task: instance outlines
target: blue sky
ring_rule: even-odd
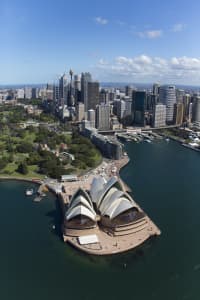
[[[199,16],[200,4],[198,0],[193,1],[183,0],[163,1],[159,0],[142,0],[138,1],[130,0],[106,0],[97,1],[86,0],[82,1],[54,0],[29,0],[0,0],[0,35],[1,39],[0,58],[0,84],[36,83],[53,82],[60,75],[71,68],[77,73],[84,71],[90,71],[95,79],[102,81],[147,82],[178,83],[200,85],[200,43],[199,36],[200,20]]]

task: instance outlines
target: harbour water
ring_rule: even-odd
[[[162,235],[158,238],[146,243],[140,248],[125,254],[109,257],[93,257],[82,254],[63,243],[60,234],[60,214],[54,196],[50,194],[39,203],[34,203],[31,198],[25,196],[24,191],[32,186],[28,183],[9,181],[0,182],[0,297],[4,300],[62,299],[79,300],[117,299],[158,300],[176,300],[183,299],[200,300],[200,237],[199,233],[200,225],[200,187],[200,157],[199,153],[183,147],[179,143],[162,141],[153,143],[126,143],[126,149],[130,158],[130,163],[121,171],[121,175],[124,180],[131,188],[135,199],[162,231]],[[53,225],[57,226],[53,230]]]

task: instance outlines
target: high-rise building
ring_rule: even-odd
[[[25,99],[31,99],[32,97],[32,88],[28,87],[25,87],[24,91],[25,93]]]
[[[133,87],[129,86],[126,86],[125,88],[125,92],[126,96],[130,97],[132,100]]]
[[[191,95],[189,94],[185,94],[183,98],[184,110],[184,114],[183,121],[186,122],[188,121],[189,117],[189,106],[191,102]]]
[[[96,128],[100,130],[109,130],[110,128],[110,106],[109,104],[105,104],[101,103],[103,104],[97,105],[96,112]]]
[[[179,125],[181,125],[183,123],[183,119],[184,107],[183,103],[179,102],[175,104],[174,107],[174,124]]]
[[[159,103],[155,105],[153,117],[153,127],[157,128],[162,127],[164,127],[166,124],[166,106],[160,103]]]
[[[60,101],[63,105],[63,103],[66,104],[67,104],[68,90],[67,78],[66,74],[62,74],[64,75],[60,77],[59,82],[59,95]]]
[[[74,90],[75,104],[78,104],[76,103],[81,102],[81,81],[79,75],[74,75]]]
[[[99,104],[99,82],[88,82],[87,87],[87,98],[85,102],[84,103],[86,107],[85,106],[85,111],[86,109],[88,110],[92,109],[95,110],[97,105]]]
[[[59,99],[59,86],[54,84],[53,89],[53,99],[56,103]]]
[[[24,94],[25,96],[24,89],[17,89],[17,94],[16,98],[19,99],[24,99]]]
[[[109,94],[106,90],[102,89],[101,90],[99,96],[99,103],[107,103],[105,104],[109,103]]]
[[[192,115],[192,122],[200,122],[200,96],[195,96],[193,99]]]
[[[82,73],[81,76],[81,102],[83,102],[85,106],[85,112],[87,112],[89,108],[88,107],[87,102],[88,104],[88,83],[92,81],[92,77],[90,73],[88,72],[84,73]]]
[[[181,89],[177,89],[176,92],[176,102],[179,103],[183,103],[184,99],[185,91]]]
[[[159,96],[159,92],[160,86],[158,83],[154,83],[153,86],[153,95],[158,96]]]
[[[125,115],[126,107],[126,102],[123,100],[116,100],[114,103],[116,107],[116,114],[119,119],[123,119]]]
[[[134,116],[134,123],[139,125],[141,126],[145,126],[146,124],[145,117],[145,113],[147,109],[147,95],[145,91],[135,91],[134,94],[133,99],[133,103],[132,107]]]
[[[88,111],[87,115],[88,113],[88,117],[87,118],[90,123],[90,127],[95,128],[95,122],[96,124],[95,119],[95,110],[91,109],[89,110]]]
[[[74,86],[75,90],[77,90],[81,91],[81,83],[80,76],[78,75],[74,75]]]
[[[176,102],[176,90],[175,86],[168,85],[170,86],[161,86],[160,89],[160,102],[166,105],[166,120],[167,124],[171,124],[173,123],[174,109],[174,105]]]
[[[78,102],[76,106],[77,118],[75,119],[79,122],[81,122],[84,118],[85,114],[84,105],[82,102]]]

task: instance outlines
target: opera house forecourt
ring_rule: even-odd
[[[111,177],[107,180],[101,176],[94,177],[89,190],[79,187],[71,197],[65,207],[63,229],[63,236],[64,240],[79,249],[90,254],[99,255],[107,255],[119,253],[132,249],[143,243],[146,240],[153,236],[160,235],[160,231],[156,226],[125,190],[123,182],[116,176]]]

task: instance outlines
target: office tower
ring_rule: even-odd
[[[124,98],[125,104],[125,109],[124,116],[132,115],[132,98],[126,98],[125,100]]]
[[[59,86],[54,84],[53,87],[53,100],[56,102],[58,102],[59,98]]]
[[[38,92],[38,88],[32,88],[32,99],[37,99],[39,97]]]
[[[147,109],[147,95],[145,91],[135,91],[134,93],[133,102],[133,106],[132,106],[134,117],[134,123],[139,125],[141,126],[146,126],[145,113]]]
[[[46,91],[46,99],[51,100],[55,99],[54,98],[53,85],[47,84]]]
[[[192,121],[192,113],[193,107],[193,103],[189,103],[188,116],[188,123],[191,123]]]
[[[80,76],[78,75],[74,75],[74,86],[75,90],[81,91],[81,83]]]
[[[128,86],[125,87],[125,92],[126,96],[130,97],[131,98],[132,98],[133,88],[134,87]]]
[[[81,101],[81,81],[79,76],[78,75],[74,75],[74,90],[75,104],[76,104]]]
[[[59,82],[59,98],[62,105],[65,104],[67,104],[68,88],[67,82],[67,78],[66,74],[62,74],[64,75],[60,77]]]
[[[153,86],[153,95],[158,96],[159,96],[159,92],[160,86],[158,83],[154,83]]]
[[[189,117],[189,106],[191,102],[191,96],[190,94],[186,94],[183,96],[184,112],[183,121],[186,122],[188,121]]]
[[[177,89],[176,92],[176,102],[179,103],[183,103],[184,99],[185,91],[181,89]]]
[[[200,96],[195,96],[193,97],[193,101],[192,116],[192,122],[200,122]]]
[[[84,118],[85,114],[84,105],[82,102],[78,102],[76,106],[77,116],[76,120],[79,122],[81,122]]]
[[[174,107],[174,124],[179,125],[181,125],[183,123],[183,119],[184,107],[183,103],[179,102],[175,104]]]
[[[109,95],[108,91],[107,91],[103,89],[102,88],[99,94],[99,103],[104,103],[108,104],[109,102]]]
[[[166,105],[166,120],[167,124],[171,124],[173,123],[174,109],[174,105],[176,102],[176,91],[175,86],[161,86],[160,89],[160,102]]]
[[[126,105],[125,101],[121,100],[116,100],[114,103],[114,104],[116,108],[116,114],[119,119],[123,119],[126,109]]]
[[[153,127],[157,128],[161,127],[164,127],[166,124],[166,106],[160,103],[159,103],[155,105],[153,119]]]
[[[97,105],[96,112],[96,128],[100,130],[109,130],[110,128],[110,106],[109,104],[105,104],[101,103],[100,105]]]
[[[88,82],[87,85],[87,98],[85,102],[84,101],[85,106],[85,110],[87,110],[87,111],[91,109],[95,110],[97,105],[99,104],[99,82]]]
[[[109,99],[110,102],[114,101],[115,97],[115,93],[113,92],[109,92],[109,97],[108,95]]]
[[[28,87],[25,87],[24,91],[25,93],[25,99],[31,99],[32,97],[32,88]]]
[[[87,112],[89,108],[88,107],[87,103],[88,101],[88,82],[91,82],[92,80],[91,74],[88,72],[86,73],[82,73],[81,76],[81,102],[83,102],[85,106],[85,112]]]
[[[90,123],[90,127],[95,128],[95,110],[91,109],[87,111],[89,112],[86,114],[88,114],[87,118]]]
[[[17,99],[24,99],[24,94],[25,96],[24,89],[17,89],[17,97],[16,95]]]

